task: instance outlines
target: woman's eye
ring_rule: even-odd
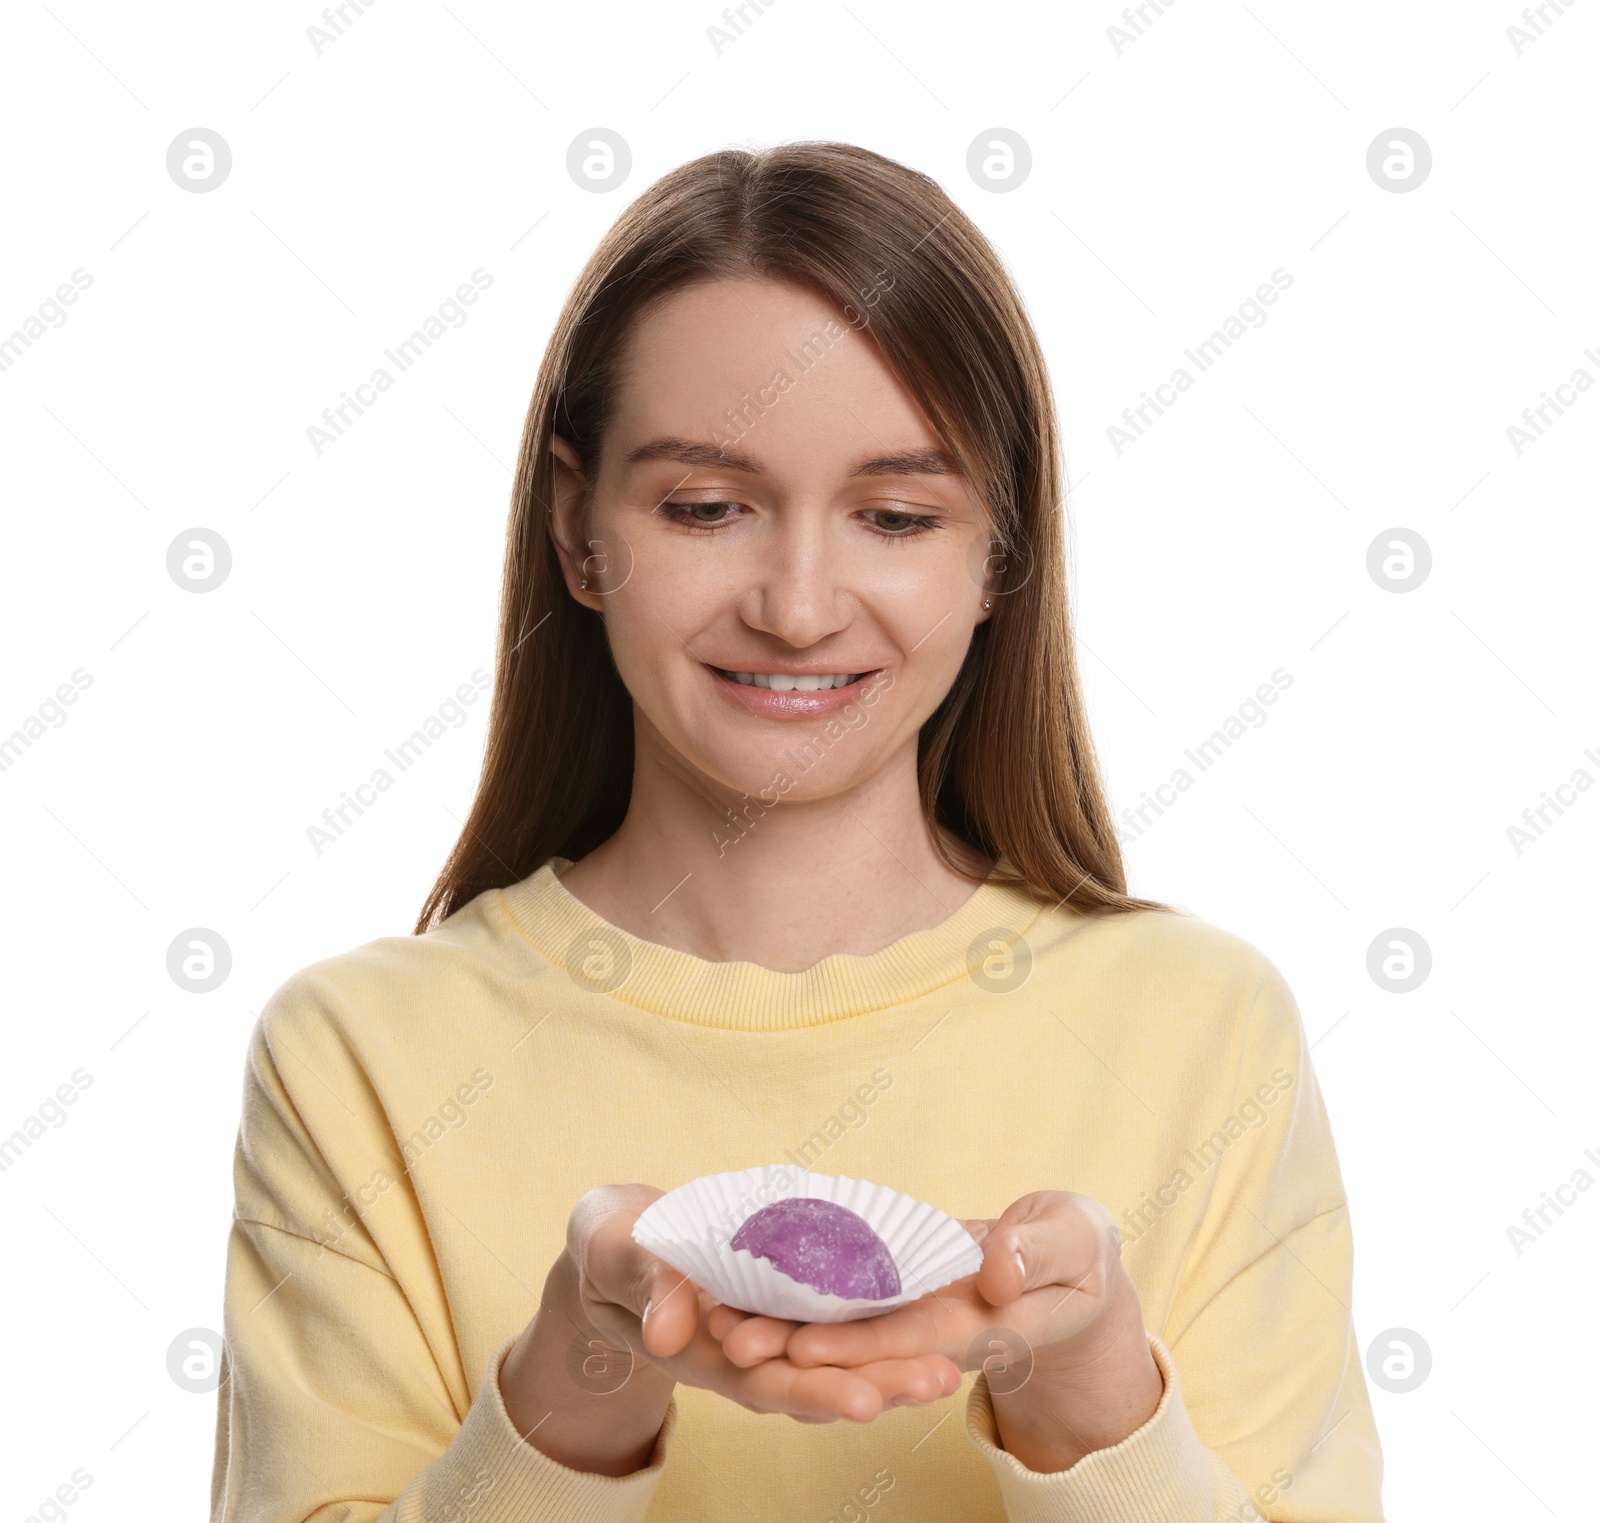
[[[733,501],[701,502],[667,501],[660,506],[662,514],[693,532],[710,532],[729,525],[742,514],[742,505]],[[906,539],[943,526],[936,516],[916,514],[896,509],[865,509],[865,517],[872,528],[881,538]]]
[[[876,526],[885,537],[896,538],[910,538],[927,530],[940,528],[939,520],[934,517],[887,509],[872,509],[867,512],[876,516]]]
[[[667,516],[691,529],[705,530],[720,527],[731,521],[741,505],[731,502],[673,502],[663,505]]]

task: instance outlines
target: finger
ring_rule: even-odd
[[[959,1388],[963,1376],[952,1360],[940,1358],[925,1360],[883,1360],[849,1370],[828,1366],[793,1371],[786,1398],[794,1407],[813,1414],[836,1403],[838,1415],[857,1422],[871,1421],[892,1406],[923,1405],[945,1398]],[[781,1369],[787,1366],[785,1359],[766,1362],[758,1370]]]
[[[683,1351],[702,1324],[705,1292],[690,1278],[634,1241],[631,1229],[638,1214],[622,1210],[602,1220],[594,1228],[588,1242],[584,1267],[595,1293],[640,1317],[640,1336],[647,1354],[665,1358]]]
[[[1002,1219],[960,1219],[960,1224],[983,1250],[978,1282],[981,1292],[990,1305],[1004,1305],[1017,1298],[1025,1287],[1026,1272],[1020,1264],[1002,1260],[1003,1244],[998,1240],[990,1241]],[[1024,1196],[1007,1210],[1012,1213],[1035,1200],[1037,1196]],[[1006,1268],[993,1267],[1004,1264],[1021,1272],[1019,1283],[1013,1286]]]
[[[1073,1192],[1041,1191],[1020,1198],[1004,1211],[984,1242],[984,1260],[977,1279],[978,1290],[991,1305],[999,1307],[1012,1303],[1029,1290],[1045,1286],[1065,1285],[1070,1295],[1080,1288],[1093,1288],[1094,1278],[1116,1237],[1114,1220],[1104,1206],[1090,1197]]]
[[[665,1358],[681,1352],[689,1343],[701,1325],[701,1310],[695,1283],[665,1262],[645,1254],[652,1262],[643,1267],[639,1281],[645,1293],[641,1312],[641,1338],[648,1353]]]
[[[706,1320],[706,1325],[710,1330],[710,1335],[720,1342],[735,1328],[749,1321],[782,1329],[782,1336],[788,1337],[790,1329],[800,1326],[799,1321],[785,1321],[777,1317],[765,1317],[756,1312],[742,1312],[738,1308],[715,1301]],[[782,1346],[780,1341],[779,1346],[774,1352],[782,1352]]]
[[[789,1361],[800,1367],[831,1365],[855,1368],[881,1359],[909,1359],[944,1350],[944,1321],[936,1295],[912,1301],[890,1312],[848,1322],[804,1324],[791,1334],[784,1352]]]
[[[721,1341],[728,1331],[752,1315],[733,1307],[718,1302],[709,1312],[707,1318],[707,1326],[713,1337]]]
[[[664,1193],[652,1185],[603,1185],[586,1192],[574,1208],[568,1222],[568,1250],[578,1270],[579,1288],[592,1317],[613,1321],[599,1306],[615,1307],[638,1318],[646,1353],[665,1358],[682,1351],[701,1324],[701,1290],[693,1281],[636,1242],[631,1230],[644,1210]]]
[[[859,1423],[870,1422],[882,1413],[888,1402],[877,1385],[855,1372],[832,1367],[797,1369],[785,1360],[771,1360],[741,1373],[740,1378],[758,1388],[766,1387],[774,1404],[772,1410],[785,1410],[791,1414],[828,1421],[843,1419]]]
[[[721,1338],[724,1354],[734,1364],[747,1367],[784,1353],[791,1334],[804,1324],[796,1320],[781,1319],[760,1315],[749,1315],[727,1330]]]
[[[801,1370],[784,1357],[769,1359],[747,1369],[732,1365],[703,1323],[686,1350],[668,1363],[680,1380],[706,1387],[759,1413],[783,1413],[811,1423],[844,1420],[870,1422],[895,1401],[916,1404],[937,1400],[958,1388],[963,1377],[959,1365],[938,1355],[910,1361],[882,1361],[863,1371],[827,1366]]]
[[[920,1405],[939,1400],[953,1393],[961,1385],[962,1373],[953,1360],[935,1355],[920,1359],[880,1361],[854,1368],[851,1372],[869,1380],[878,1388],[887,1406]]]
[[[997,1229],[984,1245],[984,1257],[977,1276],[977,1289],[990,1306],[1003,1307],[1017,1300],[1029,1287],[1029,1272],[1028,1261],[1018,1229]],[[1041,1262],[1042,1255],[1036,1251],[1033,1258],[1036,1265]]]
[[[959,1219],[960,1224],[976,1242],[982,1245],[988,1234],[997,1224],[997,1219]]]

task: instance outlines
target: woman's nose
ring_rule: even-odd
[[[798,648],[810,646],[851,623],[857,604],[847,587],[847,572],[838,543],[820,514],[795,523],[802,515],[793,514],[769,542],[753,545],[750,585],[739,603],[745,622]]]

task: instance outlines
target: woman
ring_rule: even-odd
[[[303,969],[274,994],[253,1038],[238,1155],[213,1518],[584,1523],[703,1518],[981,1520],[1286,1519],[1378,1523],[1380,1456],[1351,1321],[1351,1227],[1334,1146],[1293,997],[1273,964],[1236,936],[1128,894],[1076,682],[1066,605],[1057,437],[1045,367],[1021,303],[990,246],[929,178],[854,146],[803,144],[706,156],[666,176],[625,212],[575,285],[545,356],[523,435],[507,554],[494,709],[476,806],[411,938],[385,938]],[[632,1222],[665,1189],[699,1175],[781,1161],[901,1189],[960,1218],[983,1246],[982,1271],[883,1317],[805,1327],[728,1309],[631,1241]]]

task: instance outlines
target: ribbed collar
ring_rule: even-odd
[[[527,878],[498,891],[499,901],[519,933],[558,968],[567,968],[578,988],[602,993],[657,1015],[702,1025],[749,1031],[779,1031],[818,1025],[905,1003],[968,976],[968,970],[992,952],[990,932],[1007,944],[1027,930],[1044,907],[1029,891],[987,880],[944,923],[907,935],[872,955],[832,954],[802,972],[778,972],[748,961],[714,962],[630,934],[597,915],[559,881],[571,861],[555,855]]]

